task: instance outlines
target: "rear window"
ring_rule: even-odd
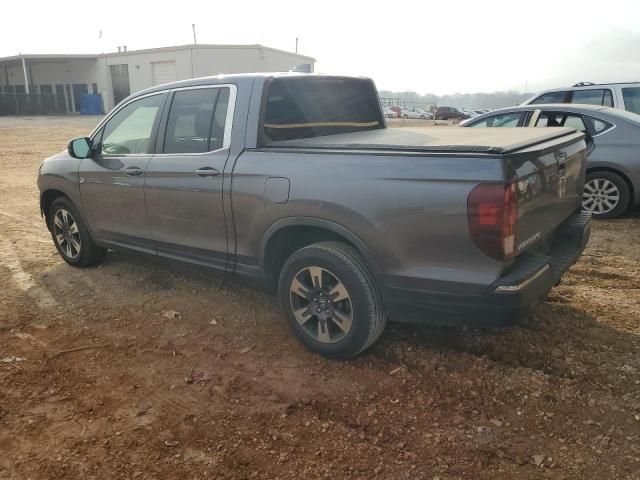
[[[472,127],[516,127],[521,126],[526,112],[515,112],[513,113],[507,113],[495,115],[482,120],[470,126]]]
[[[551,92],[545,93],[536,98],[529,103],[533,104],[538,104],[561,103],[565,103],[565,98],[567,91],[558,91],[556,92]]]
[[[626,110],[640,115],[640,87],[634,87],[632,88],[622,88],[622,93],[625,106]]]
[[[263,142],[279,141],[324,136],[328,135],[384,128],[384,122],[381,115],[378,97],[373,82],[364,79],[328,78],[301,77],[303,78],[280,78],[273,80],[268,91],[264,113]]]

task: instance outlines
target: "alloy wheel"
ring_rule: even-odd
[[[302,269],[293,277],[290,287],[290,300],[293,313],[296,319],[306,333],[318,342],[325,343],[335,343],[343,339],[351,330],[353,322],[353,305],[348,291],[344,284],[335,274],[324,268],[317,266],[310,266]]]
[[[58,245],[62,252],[69,258],[74,259],[79,256],[81,249],[81,241],[80,234],[77,223],[70,212],[67,209],[61,208],[55,212],[53,225],[55,238]]]
[[[582,203],[584,209],[596,215],[606,214],[615,209],[620,201],[620,193],[619,189],[614,183],[607,179],[599,178],[594,178],[586,183],[584,189]]]

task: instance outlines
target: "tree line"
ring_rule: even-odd
[[[429,93],[425,94],[421,94],[412,91],[398,92],[386,90],[382,90],[378,93],[384,104],[385,103],[404,105],[427,106],[451,106],[480,109],[493,109],[518,105],[534,95],[534,93],[525,93],[517,91],[500,91],[489,93],[480,92],[476,93],[457,93],[446,95],[438,95]]]

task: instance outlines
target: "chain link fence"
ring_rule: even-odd
[[[58,115],[67,113],[67,108],[64,95],[49,93],[0,93],[0,115]]]

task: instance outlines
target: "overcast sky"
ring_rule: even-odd
[[[31,0],[4,4],[0,32],[0,57],[24,53],[97,53],[115,51],[118,45],[127,45],[129,50],[192,43],[191,23],[196,23],[198,43],[261,44],[287,50],[294,50],[296,36],[300,39],[299,52],[317,58],[317,72],[361,75],[373,77],[380,89],[403,90],[440,94],[514,89],[531,91],[583,81],[617,81],[640,80],[640,0],[580,1],[500,1],[496,0],[374,1],[344,0],[298,1],[161,1],[110,0],[106,2]]]

